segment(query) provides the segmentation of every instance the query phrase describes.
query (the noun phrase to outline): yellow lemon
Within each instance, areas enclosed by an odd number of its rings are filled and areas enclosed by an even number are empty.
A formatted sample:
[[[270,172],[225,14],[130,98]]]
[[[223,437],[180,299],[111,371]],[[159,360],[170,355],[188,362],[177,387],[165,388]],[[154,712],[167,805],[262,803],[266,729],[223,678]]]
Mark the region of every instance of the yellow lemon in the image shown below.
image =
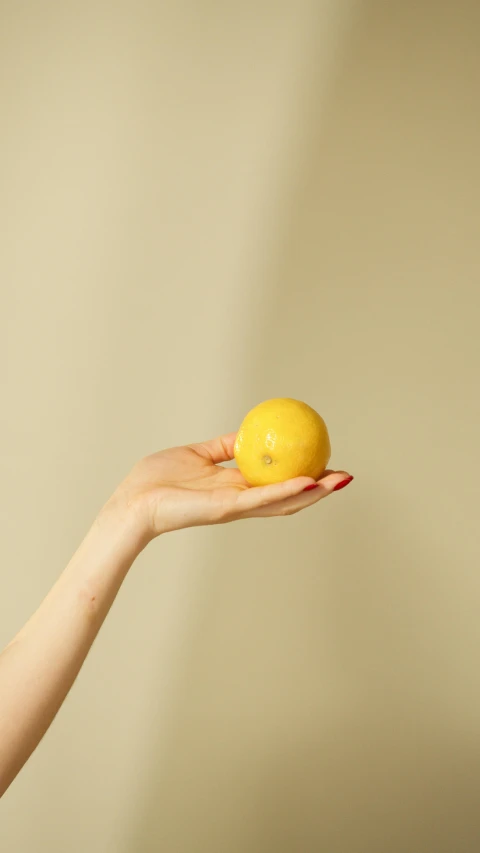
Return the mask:
[[[255,486],[280,482],[299,476],[308,476],[317,480],[326,468],[331,454],[330,440],[325,422],[319,414],[305,403],[287,398],[279,398],[265,401],[250,411],[245,418],[237,434],[234,450],[235,459],[242,474],[250,485]]]

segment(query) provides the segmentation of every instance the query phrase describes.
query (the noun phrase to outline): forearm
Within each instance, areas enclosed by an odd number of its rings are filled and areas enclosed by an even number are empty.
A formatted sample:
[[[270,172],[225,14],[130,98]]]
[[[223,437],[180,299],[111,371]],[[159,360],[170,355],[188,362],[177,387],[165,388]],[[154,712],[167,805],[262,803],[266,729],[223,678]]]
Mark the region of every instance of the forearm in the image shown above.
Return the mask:
[[[108,507],[99,516],[71,561],[34,615],[0,656],[0,796],[2,795],[37,745],[58,711],[74,681],[131,565],[146,543],[139,531],[135,518],[126,510]]]

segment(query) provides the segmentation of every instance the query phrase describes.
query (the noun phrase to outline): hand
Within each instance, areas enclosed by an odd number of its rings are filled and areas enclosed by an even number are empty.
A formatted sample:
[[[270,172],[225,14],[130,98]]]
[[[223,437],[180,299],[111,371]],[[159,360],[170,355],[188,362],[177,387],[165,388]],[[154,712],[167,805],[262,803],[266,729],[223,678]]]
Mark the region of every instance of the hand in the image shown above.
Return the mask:
[[[236,433],[206,442],[162,451],[140,460],[111,499],[133,509],[147,541],[165,532],[189,527],[221,523],[247,518],[291,515],[317,502],[351,479],[346,472],[326,471],[318,483],[308,477],[300,477],[277,484],[250,488],[238,469],[221,466],[223,462],[233,459],[233,451]]]
[[[39,742],[64,701],[132,563],[149,540],[164,532],[187,527],[225,522],[243,518],[292,514],[313,504],[350,480],[344,472],[326,472],[318,484],[306,476],[267,487],[250,488],[237,469],[223,467],[221,463],[232,459],[235,438],[233,434],[209,442],[159,452],[140,461],[105,506],[67,567],[34,615],[0,656],[0,797],[8,787]]]

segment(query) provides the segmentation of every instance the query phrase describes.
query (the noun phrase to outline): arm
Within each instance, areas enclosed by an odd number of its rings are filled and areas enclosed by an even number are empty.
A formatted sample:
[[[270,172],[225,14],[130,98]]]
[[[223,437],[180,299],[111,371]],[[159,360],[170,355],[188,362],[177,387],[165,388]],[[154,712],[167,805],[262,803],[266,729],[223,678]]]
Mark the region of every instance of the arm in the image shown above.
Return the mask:
[[[0,655],[0,797],[3,794],[46,732],[70,689],[131,565],[145,543],[140,537],[131,517],[112,511],[107,511],[100,515],[71,561],[38,609],[17,636]]]
[[[59,710],[73,683],[132,563],[150,540],[168,531],[193,526],[221,523],[246,518],[293,514],[317,502],[351,480],[344,472],[326,472],[318,484],[305,477],[262,488],[249,488],[237,469],[223,467],[219,464],[233,457],[234,434],[211,442],[160,452],[139,462],[101,512],[74,556],[34,615],[0,656],[0,797],[4,793],[38,744]]]

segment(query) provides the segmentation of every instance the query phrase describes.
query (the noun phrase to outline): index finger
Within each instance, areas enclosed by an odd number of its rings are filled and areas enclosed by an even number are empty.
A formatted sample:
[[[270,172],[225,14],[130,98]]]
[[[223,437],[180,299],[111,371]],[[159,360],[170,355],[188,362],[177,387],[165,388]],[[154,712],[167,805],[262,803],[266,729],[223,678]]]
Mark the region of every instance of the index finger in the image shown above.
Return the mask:
[[[306,477],[299,477],[271,485],[251,488],[241,492],[237,498],[237,508],[243,512],[251,512],[295,497],[307,490],[309,491],[309,501],[315,502],[321,498],[327,496],[337,489],[340,484],[344,483],[346,479],[350,479],[350,475],[342,471],[334,471],[327,469],[319,481]]]

